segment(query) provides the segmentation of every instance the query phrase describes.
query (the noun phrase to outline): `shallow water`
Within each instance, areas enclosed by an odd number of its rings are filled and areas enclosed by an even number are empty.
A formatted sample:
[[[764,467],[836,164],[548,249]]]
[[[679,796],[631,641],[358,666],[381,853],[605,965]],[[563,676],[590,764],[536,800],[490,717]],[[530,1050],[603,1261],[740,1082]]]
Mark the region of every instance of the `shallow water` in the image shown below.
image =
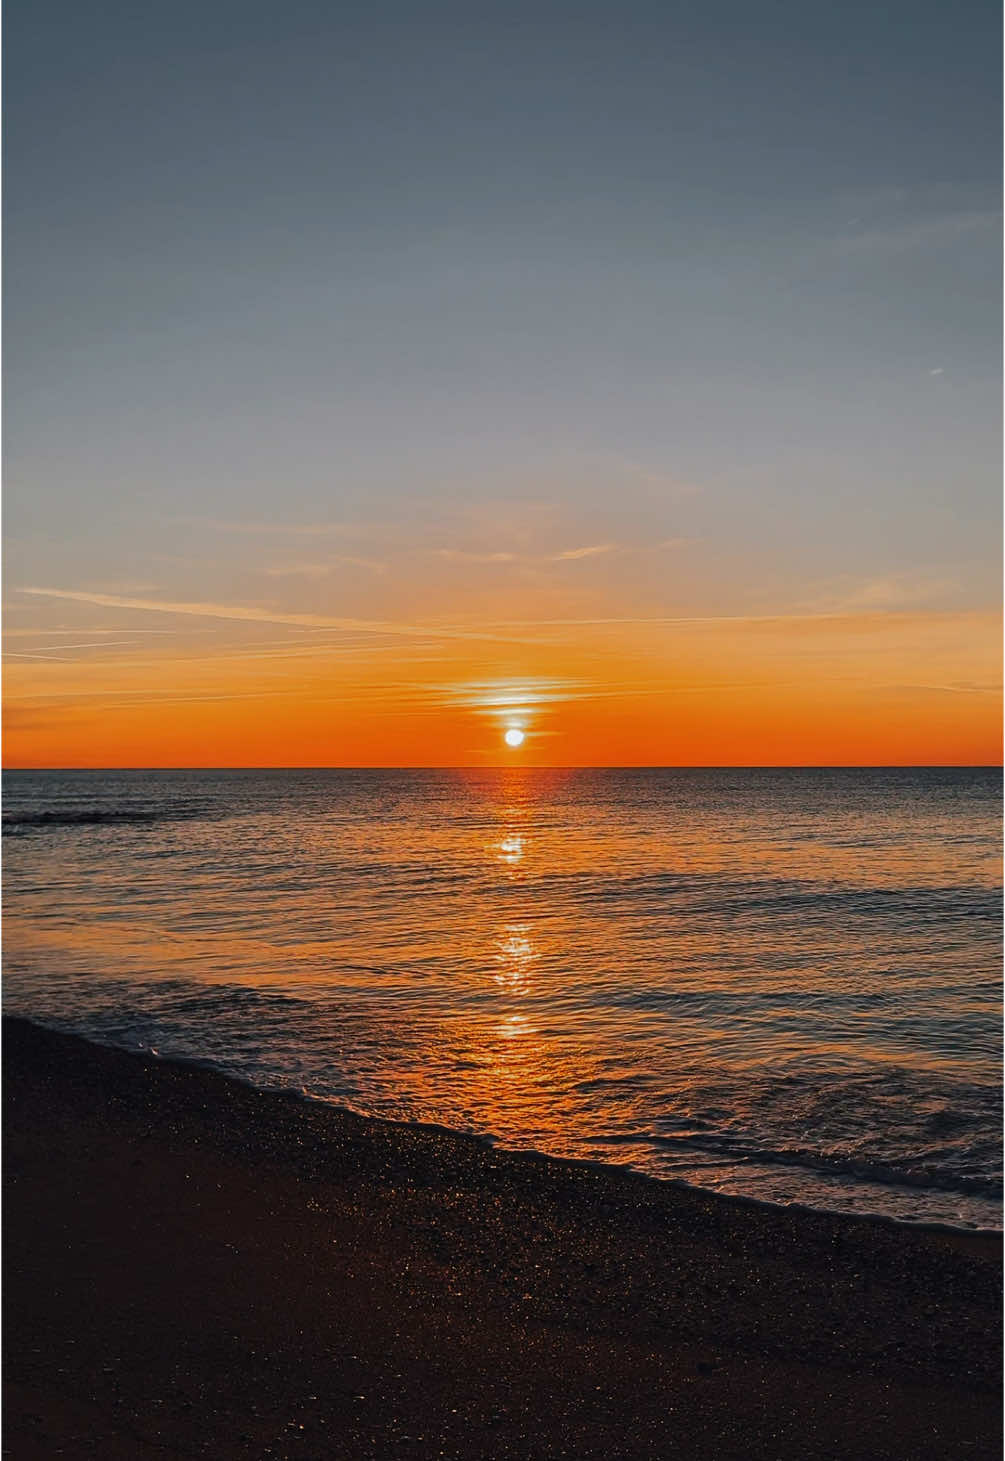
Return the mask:
[[[365,1112],[477,1130],[507,1145],[630,1164],[649,1173],[770,1200],[968,1226],[1001,1226],[1001,772],[949,770],[15,772],[4,775],[5,1010],[114,1043],[202,1059],[264,1085],[287,1085]]]

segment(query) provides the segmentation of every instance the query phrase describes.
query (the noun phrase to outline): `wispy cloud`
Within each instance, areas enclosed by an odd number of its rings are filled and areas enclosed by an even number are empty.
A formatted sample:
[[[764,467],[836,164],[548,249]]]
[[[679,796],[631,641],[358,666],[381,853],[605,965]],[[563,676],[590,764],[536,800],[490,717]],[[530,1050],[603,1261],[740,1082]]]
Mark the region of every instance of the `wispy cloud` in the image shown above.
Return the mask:
[[[999,612],[990,610],[909,608],[885,609],[861,607],[854,609],[846,607],[830,609],[802,609],[756,614],[652,616],[607,616],[538,618],[534,620],[502,619],[488,621],[492,627],[516,629],[533,625],[541,631],[552,629],[578,629],[590,627],[673,627],[735,625],[819,625],[854,629],[890,627],[899,622],[919,623],[972,621],[985,623],[999,620]]]
[[[563,550],[552,556],[552,561],[571,561],[594,557],[618,551],[618,545],[610,543],[593,545]]]
[[[580,679],[538,676],[506,679],[480,680],[432,686],[429,693],[437,696],[442,704],[489,713],[501,713],[521,707],[530,707],[563,702],[582,697],[589,687],[590,682]]]
[[[494,552],[485,552],[469,551],[442,547],[433,550],[436,556],[452,561],[460,561],[484,564],[495,563],[513,563],[521,561],[529,561],[526,556],[504,551]]]
[[[58,663],[73,663],[72,659],[62,655],[42,653],[7,651],[6,657],[9,658]]]
[[[826,585],[824,592],[800,606],[810,611],[838,613],[909,609],[942,603],[957,596],[960,589],[959,580],[946,576],[932,576],[922,573],[895,573],[867,579],[841,578]]]
[[[565,549],[548,553],[520,553],[509,551],[474,551],[444,547],[433,550],[437,556],[448,560],[487,564],[546,564],[580,560],[617,552],[624,551],[617,543],[602,543],[593,545]]]
[[[291,577],[318,578],[327,577],[331,572],[333,565],[329,562],[316,563],[286,564],[267,567],[264,571],[267,577]]]
[[[322,561],[280,564],[266,568],[266,575],[272,577],[292,577],[321,578],[329,576],[339,565],[358,568],[380,575],[387,572],[387,564],[381,560],[360,556],[345,554],[335,554]]]
[[[103,636],[124,635],[144,637],[150,635],[172,635],[175,630],[146,627],[141,629],[96,627],[90,626],[74,626],[61,624],[51,628],[3,628],[3,638],[22,637],[47,638],[68,633],[84,633]]]
[[[22,594],[93,604],[101,607],[252,623],[289,625],[299,627],[341,630],[424,639],[450,639],[478,641],[522,642],[484,629],[452,624],[408,624],[400,622],[282,611],[262,607],[208,602],[163,601],[34,586],[19,589]]]
[[[849,231],[834,239],[833,246],[837,253],[891,255],[921,248],[943,246],[1000,227],[1002,216],[999,210],[959,210],[928,217],[895,218],[860,228],[856,227],[858,220],[850,220]]]
[[[37,652],[10,650],[5,651],[8,657],[17,658],[46,659],[55,658],[55,651],[74,650],[97,648],[106,648],[127,645],[134,646],[136,641],[132,638],[103,638],[97,640],[40,646]]]
[[[1001,695],[1002,687],[1000,683],[992,682],[983,683],[961,681],[950,683],[911,683],[890,687],[910,693],[921,691],[937,694],[992,696],[997,697]]]

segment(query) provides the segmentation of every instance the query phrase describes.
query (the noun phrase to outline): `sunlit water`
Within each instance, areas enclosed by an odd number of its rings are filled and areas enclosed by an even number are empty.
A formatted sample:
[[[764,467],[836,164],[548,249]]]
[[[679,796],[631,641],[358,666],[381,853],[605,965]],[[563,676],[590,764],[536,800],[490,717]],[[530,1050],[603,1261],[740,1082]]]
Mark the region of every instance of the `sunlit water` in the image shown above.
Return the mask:
[[[1000,1227],[1000,774],[992,771],[665,771],[448,773],[375,771],[7,773],[4,783],[6,1010],[112,1043],[205,1060],[261,1085],[282,1085],[371,1114],[438,1122],[548,1152],[629,1164],[648,1173],[769,1200],[969,1226]]]

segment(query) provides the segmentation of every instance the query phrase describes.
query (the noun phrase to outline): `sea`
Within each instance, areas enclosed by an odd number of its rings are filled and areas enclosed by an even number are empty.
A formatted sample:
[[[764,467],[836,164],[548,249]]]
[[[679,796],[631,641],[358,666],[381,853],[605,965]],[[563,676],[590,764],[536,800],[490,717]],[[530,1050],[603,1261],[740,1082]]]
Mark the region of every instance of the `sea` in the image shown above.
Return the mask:
[[[504,1146],[627,1166],[654,1177],[760,1200],[969,1229],[1002,1227],[1002,778],[999,769],[938,769],[300,770],[7,772],[3,779],[5,1011],[107,1044],[205,1063],[254,1084],[400,1121],[440,1123]]]

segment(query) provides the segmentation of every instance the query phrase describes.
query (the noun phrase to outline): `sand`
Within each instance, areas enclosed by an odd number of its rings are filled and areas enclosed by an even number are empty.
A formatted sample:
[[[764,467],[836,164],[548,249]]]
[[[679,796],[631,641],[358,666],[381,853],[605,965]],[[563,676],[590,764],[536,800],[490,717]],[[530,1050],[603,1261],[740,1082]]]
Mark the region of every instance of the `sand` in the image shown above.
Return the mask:
[[[15,1458],[353,1458],[845,1458],[946,1461],[1001,1456],[1000,1239],[947,1234],[861,1219],[766,1208],[602,1168],[498,1151],[449,1131],[374,1121],[280,1094],[257,1092],[208,1071],[102,1048],[5,1019],[5,1454]]]

